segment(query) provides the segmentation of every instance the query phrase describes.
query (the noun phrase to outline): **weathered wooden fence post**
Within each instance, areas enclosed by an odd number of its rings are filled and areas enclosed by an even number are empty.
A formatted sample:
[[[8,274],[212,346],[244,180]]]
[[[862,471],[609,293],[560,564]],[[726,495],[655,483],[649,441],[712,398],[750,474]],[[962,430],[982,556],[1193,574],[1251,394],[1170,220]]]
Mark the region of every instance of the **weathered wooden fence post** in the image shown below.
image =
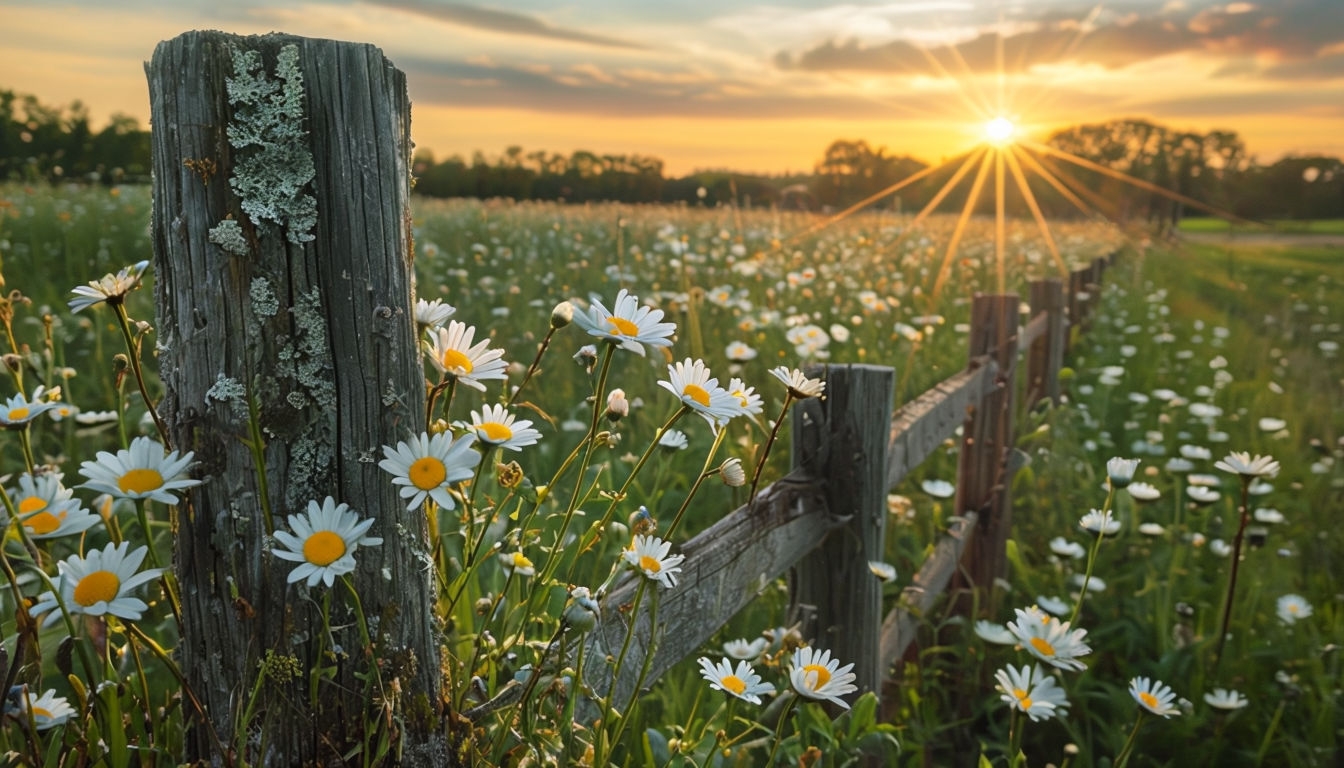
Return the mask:
[[[997,366],[996,391],[986,394],[978,407],[972,407],[964,424],[957,479],[956,510],[976,511],[978,515],[976,535],[970,539],[964,570],[972,586],[986,589],[992,595],[992,581],[1005,573],[1005,543],[1011,529],[1011,511],[1007,489],[1007,459],[1014,440],[1013,427],[1019,300],[1016,294],[994,295],[976,294],[972,306],[969,355],[973,359],[987,354]]]
[[[881,665],[882,583],[870,570],[868,562],[884,560],[888,457],[895,375],[891,368],[857,364],[825,366],[826,399],[800,402],[792,431],[794,464],[810,475],[824,478],[824,494],[831,517],[848,516],[847,525],[830,533],[822,544],[795,566],[790,582],[793,602],[807,618],[802,633],[843,663],[853,662],[859,691],[879,691],[884,672]],[[821,368],[808,372],[815,377]]]
[[[271,765],[339,765],[358,750],[366,727],[382,723],[405,765],[449,764],[442,733],[439,643],[423,513],[407,510],[378,464],[380,448],[424,427],[424,386],[413,317],[409,198],[410,116],[404,76],[373,46],[279,35],[243,37],[214,32],[190,32],[160,44],[147,68],[151,96],[154,169],[154,238],[161,371],[166,391],[163,409],[175,447],[196,452],[195,474],[206,482],[189,493],[181,509],[174,563],[183,601],[180,664],[209,721],[193,729],[190,756],[216,764],[232,759]],[[369,533],[384,542],[359,549],[353,580],[377,650],[361,641],[349,590],[286,584],[292,564],[272,556],[267,514],[276,526],[328,495],[376,521]],[[333,646],[321,644],[327,591]],[[376,661],[381,688],[366,682]],[[307,683],[318,669],[325,677],[315,690]]]
[[[1043,399],[1049,398],[1054,404],[1058,404],[1060,393],[1058,374],[1062,366],[1065,342],[1066,328],[1063,287],[1060,279],[1053,278],[1030,282],[1030,305],[1034,316],[1040,316],[1043,312],[1045,327],[1043,332],[1031,343],[1028,354],[1026,407],[1030,408]]]

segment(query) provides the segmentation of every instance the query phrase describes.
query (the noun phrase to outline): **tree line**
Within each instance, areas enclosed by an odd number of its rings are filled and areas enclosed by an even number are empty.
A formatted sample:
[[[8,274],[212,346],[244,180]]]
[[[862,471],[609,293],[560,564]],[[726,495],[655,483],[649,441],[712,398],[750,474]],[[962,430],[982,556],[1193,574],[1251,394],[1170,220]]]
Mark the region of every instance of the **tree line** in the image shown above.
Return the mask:
[[[1179,195],[1175,197],[1043,152],[1016,153],[1030,197],[1048,217],[1077,217],[1096,211],[1116,220],[1146,220],[1155,226],[1172,226],[1183,216],[1208,212],[1180,198],[1247,219],[1344,218],[1344,162],[1332,156],[1289,156],[1265,166],[1255,161],[1235,131],[1185,132],[1145,120],[1122,119],[1061,129],[1044,143],[1051,148]],[[873,202],[874,206],[909,211],[922,209],[955,179],[958,184],[942,206],[961,206],[978,168],[960,168],[969,160],[958,156],[931,170],[924,162],[863,140],[836,140],[826,148],[810,173],[772,176],[711,169],[680,177],[667,177],[662,160],[641,154],[602,154],[581,150],[567,155],[512,146],[492,158],[479,150],[468,159],[455,155],[440,159],[427,149],[416,153],[413,164],[416,194],[434,197],[498,197],[575,202],[605,201],[764,206],[810,210],[835,210],[872,197],[915,174],[928,171],[922,179]],[[147,182],[150,165],[150,133],[129,116],[117,114],[100,130],[93,129],[87,108],[78,100],[67,106],[47,106],[34,97],[0,89],[0,180],[24,181]],[[1005,181],[1005,204],[1010,215],[1030,216],[1030,203],[1012,174]],[[994,202],[988,194],[973,207],[979,213],[992,213]]]

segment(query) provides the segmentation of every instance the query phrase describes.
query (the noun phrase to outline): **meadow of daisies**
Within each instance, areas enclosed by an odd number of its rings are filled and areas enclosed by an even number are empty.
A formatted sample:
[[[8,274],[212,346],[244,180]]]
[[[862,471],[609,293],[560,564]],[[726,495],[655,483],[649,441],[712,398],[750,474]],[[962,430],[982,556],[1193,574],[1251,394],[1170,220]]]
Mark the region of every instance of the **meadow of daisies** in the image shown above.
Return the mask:
[[[478,765],[1333,765],[1338,759],[1343,534],[1330,521],[1344,504],[1340,339],[1344,310],[1344,265],[1326,249],[1159,248],[1096,225],[1060,224],[1053,234],[1070,269],[1119,249],[1087,336],[1076,338],[1064,375],[1065,402],[1021,413],[1009,574],[978,594],[974,616],[937,606],[881,696],[855,691],[849,665],[791,625],[786,585],[771,584],[709,644],[623,703],[601,684],[619,667],[648,670],[626,632],[594,642],[590,633],[614,611],[650,614],[690,567],[679,544],[744,502],[789,466],[780,431],[794,402],[825,395],[825,383],[799,372],[805,362],[867,362],[896,368],[898,406],[964,366],[969,296],[994,285],[992,226],[974,225],[951,264],[947,291],[932,293],[952,223],[935,218],[915,232],[893,214],[867,213],[799,237],[815,220],[801,215],[716,209],[419,202],[415,212],[417,292],[428,401],[425,426],[373,457],[408,506],[427,515],[446,661],[444,698],[468,723],[464,751]],[[0,600],[7,693],[0,742],[9,764],[178,764],[191,711],[173,657],[180,631],[171,524],[177,503],[198,482],[191,454],[171,449],[158,423],[148,222],[147,189],[0,189],[0,268],[5,280],[4,498],[7,521]],[[304,661],[331,652],[330,637],[354,627],[372,658],[381,652],[350,579],[362,554],[388,537],[377,514],[329,497],[267,512],[268,560],[317,628],[304,647],[271,656],[241,690],[236,727],[217,736],[243,765],[265,753],[261,691],[276,685],[320,697],[330,671]],[[886,559],[870,564],[893,605],[952,516],[953,441],[891,495]],[[395,756],[396,707],[371,664],[360,764]],[[1009,226],[1010,291],[1058,269],[1030,222]],[[602,598],[626,579],[638,584],[632,604],[609,606]]]

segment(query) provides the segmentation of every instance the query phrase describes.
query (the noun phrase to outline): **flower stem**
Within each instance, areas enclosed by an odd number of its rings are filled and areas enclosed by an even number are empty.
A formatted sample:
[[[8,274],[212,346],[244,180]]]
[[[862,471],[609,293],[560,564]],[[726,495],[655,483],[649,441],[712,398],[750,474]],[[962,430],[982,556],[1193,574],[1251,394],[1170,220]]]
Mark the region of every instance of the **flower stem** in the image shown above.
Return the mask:
[[[783,740],[783,731],[794,709],[797,705],[800,697],[795,694],[785,708],[781,715],[776,727],[775,735],[769,756],[765,764],[767,766],[774,766],[777,752],[780,744]]]
[[[1249,521],[1248,499],[1250,478],[1243,475],[1239,510],[1240,516],[1239,526],[1234,541],[1230,574],[1227,593],[1225,597],[1221,623],[1213,658],[1212,666],[1215,673],[1221,660],[1232,611],[1245,531]]]
[[[1135,724],[1121,752],[1117,757],[1114,763],[1114,768],[1124,768],[1131,756],[1134,748],[1137,742],[1137,736],[1144,719],[1144,711],[1140,709],[1137,716]]]
[[[140,344],[136,342],[131,333],[128,316],[122,303],[115,303],[113,307],[128,350],[128,355],[136,382],[143,401],[154,423],[164,445],[168,450],[172,449],[171,442],[166,424],[159,415],[148,393],[140,360]]]
[[[618,656],[612,670],[608,691],[602,702],[600,711],[601,733],[598,738],[597,749],[592,766],[605,766],[606,749],[612,745],[612,738],[606,737],[620,673],[629,652],[638,622],[638,614],[643,597],[648,588],[649,579],[641,579],[633,600],[630,615],[630,622]],[[613,736],[619,734],[622,726],[618,726]]]
[[[711,449],[707,455],[701,473],[699,474],[667,529],[664,538],[670,539],[700,487],[707,478],[715,474],[717,470],[711,468],[715,456],[727,433],[726,425],[719,430]]]
[[[774,443],[777,437],[793,399],[792,391],[786,393],[779,417],[777,418],[759,457],[753,475],[748,500],[748,508],[754,500],[760,477]]]

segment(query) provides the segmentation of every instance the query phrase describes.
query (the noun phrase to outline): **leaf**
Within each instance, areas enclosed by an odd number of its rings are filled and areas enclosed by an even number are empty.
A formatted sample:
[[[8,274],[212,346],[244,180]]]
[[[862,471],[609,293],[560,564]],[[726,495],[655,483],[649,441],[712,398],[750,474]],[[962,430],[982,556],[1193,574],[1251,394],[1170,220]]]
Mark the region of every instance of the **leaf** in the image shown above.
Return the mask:
[[[853,704],[849,714],[848,739],[852,741],[869,732],[875,724],[877,707],[877,697],[873,692],[869,691],[860,696]]]

